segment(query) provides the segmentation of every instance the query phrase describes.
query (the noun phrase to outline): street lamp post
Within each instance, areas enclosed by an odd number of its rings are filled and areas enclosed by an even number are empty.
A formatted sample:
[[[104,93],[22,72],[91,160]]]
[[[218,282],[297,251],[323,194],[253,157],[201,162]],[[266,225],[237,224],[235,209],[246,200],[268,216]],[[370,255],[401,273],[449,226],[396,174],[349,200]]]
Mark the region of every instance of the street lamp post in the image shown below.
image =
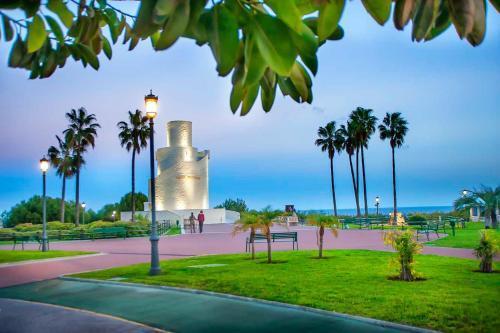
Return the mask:
[[[379,208],[380,202],[380,198],[378,195],[375,199],[376,213],[377,217],[379,214]]]
[[[154,119],[157,115],[158,111],[158,96],[153,95],[151,90],[150,94],[146,95],[145,98],[146,115],[149,120],[150,132],[150,177],[151,209],[151,233],[150,237],[151,247],[151,265],[149,273],[151,275],[157,275],[161,273],[159,262],[158,245],[159,238],[157,232],[155,197],[155,183],[154,160]]]
[[[82,224],[85,224],[85,211],[86,203],[84,202],[83,201],[81,205],[82,209]]]
[[[115,222],[116,215],[116,211],[113,211],[112,214],[113,222]]]
[[[42,237],[42,251],[45,252],[48,250],[47,245],[47,230],[46,226],[47,222],[46,211],[46,172],[48,171],[49,167],[49,162],[44,156],[40,161],[40,168],[42,172],[43,184],[43,188],[42,219],[43,226]]]

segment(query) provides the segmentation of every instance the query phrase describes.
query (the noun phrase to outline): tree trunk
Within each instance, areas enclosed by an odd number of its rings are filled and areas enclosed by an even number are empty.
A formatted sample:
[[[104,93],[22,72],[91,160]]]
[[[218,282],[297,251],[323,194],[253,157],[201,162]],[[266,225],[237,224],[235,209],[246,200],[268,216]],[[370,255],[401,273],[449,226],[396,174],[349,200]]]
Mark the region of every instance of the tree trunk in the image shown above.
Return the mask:
[[[65,200],[66,182],[66,176],[67,175],[63,174],[62,181],[62,187],[61,200],[60,215],[60,219],[61,223],[64,223],[65,221]]]
[[[356,193],[357,211],[357,217],[359,217],[361,216],[359,204],[359,148],[356,148]]]
[[[337,212],[336,197],[335,189],[334,176],[333,162],[333,158],[334,157],[330,158],[330,166],[331,184],[332,194],[333,200],[334,216],[337,216]]]
[[[77,160],[76,179],[76,186],[75,205],[75,225],[79,227],[80,207],[79,199],[80,181],[80,162],[79,164],[80,159],[80,155],[78,152],[77,156]]]
[[[498,227],[498,223],[496,213],[496,208],[491,210],[491,219],[492,227],[493,229],[497,229]]]
[[[320,226],[319,235],[319,258],[323,258],[323,242],[324,230],[324,226],[322,225]]]
[[[272,263],[271,248],[271,234],[270,230],[268,230],[267,235],[267,257],[268,255],[267,263]]]
[[[394,220],[396,223],[397,225],[397,200],[396,181],[395,161],[395,152],[394,147],[390,147],[392,148],[392,168],[393,188],[393,197],[394,209],[393,213],[394,215]]]
[[[134,222],[135,222],[135,152],[136,154],[135,148],[133,148],[132,157],[132,191],[131,195],[132,207],[131,221]]]
[[[492,260],[490,260],[486,258],[482,258],[480,264],[480,271],[484,273],[491,273],[493,270],[492,264]]]
[[[352,160],[352,155],[349,155],[349,159],[351,175],[352,179],[353,187],[355,198],[357,215],[359,216],[360,214],[359,201],[357,195],[356,196],[357,191],[356,182],[355,178],[353,165]]]
[[[364,203],[365,213],[365,217],[369,216],[368,215],[367,195],[366,182],[365,168],[364,157],[364,150],[362,145],[361,148],[361,155],[362,167],[363,185]]]
[[[251,242],[251,257],[253,261],[255,258],[255,248],[254,244],[255,236],[255,229],[253,228],[251,228],[250,240]]]

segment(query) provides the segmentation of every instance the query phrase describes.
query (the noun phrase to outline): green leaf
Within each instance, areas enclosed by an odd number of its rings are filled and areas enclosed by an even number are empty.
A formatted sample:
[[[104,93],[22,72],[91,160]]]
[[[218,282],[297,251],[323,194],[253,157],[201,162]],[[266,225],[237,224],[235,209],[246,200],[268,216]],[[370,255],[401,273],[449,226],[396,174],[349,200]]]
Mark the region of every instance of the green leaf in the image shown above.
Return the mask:
[[[149,0],[147,1],[141,1],[141,5],[140,5],[133,29],[134,34],[138,37],[147,37],[157,31],[160,27],[160,25],[153,23],[153,12],[157,2],[157,0]]]
[[[130,41],[129,48],[128,50],[130,51],[134,49],[137,45],[139,41],[139,38],[135,36],[132,36]]]
[[[47,37],[47,32],[45,29],[45,25],[43,19],[38,15],[36,15],[33,20],[29,25],[28,29],[27,44],[28,53],[32,53],[40,49],[43,45]]]
[[[467,37],[467,39],[471,45],[476,46],[480,44],[484,40],[486,27],[486,9],[485,5],[486,5],[484,0],[474,0],[475,4],[475,11],[474,24],[473,28],[471,32]]]
[[[259,85],[258,83],[250,86],[246,86],[244,89],[242,101],[242,105],[240,113],[240,116],[245,116],[251,109],[257,97],[259,90]]]
[[[278,77],[278,84],[280,88],[280,89],[285,96],[289,96],[294,100],[299,103],[301,103],[301,97],[297,90],[290,79],[285,77]]]
[[[465,37],[470,33],[471,33],[474,27],[475,9],[475,5],[473,1],[467,0],[455,0],[451,1],[448,1],[448,6],[450,11],[450,15],[453,23],[457,32],[461,39]]]
[[[106,37],[102,36],[101,35],[102,42],[102,46],[104,53],[108,59],[111,59],[112,57],[112,48],[110,43]]]
[[[318,47],[318,41],[313,32],[305,23],[302,23],[301,29],[299,33],[292,31],[291,33],[292,41],[295,46],[296,47],[301,58],[304,63],[315,76],[318,68],[318,62],[316,54]]]
[[[49,77],[53,74],[57,67],[57,58],[56,54],[53,50],[49,50],[47,56],[46,54],[46,59],[42,66],[40,78],[45,78]]]
[[[386,23],[390,16],[391,10],[391,0],[361,0],[364,6],[367,11],[375,20],[378,24],[383,25]]]
[[[52,32],[60,43],[64,43],[64,35],[62,30],[56,20],[51,17],[47,15],[46,14],[45,18]]]
[[[47,6],[47,8],[56,14],[64,25],[68,28],[70,28],[72,24],[74,18],[73,14],[66,6],[63,2],[62,0],[49,0]]]
[[[422,0],[414,18],[413,22],[412,39],[418,42],[424,39],[431,29],[433,25],[434,21],[438,14],[439,10],[439,0]]]
[[[239,49],[238,24],[233,14],[222,4],[217,4],[211,9],[212,15],[207,18],[207,34],[212,52],[217,62],[217,70],[220,76],[224,76],[228,74],[234,66],[236,62]]]
[[[252,85],[259,81],[264,73],[267,65],[265,61],[258,50],[255,38],[252,34],[248,34],[244,50],[244,58],[245,72],[244,85],[247,86]]]
[[[341,18],[345,3],[345,0],[331,0],[322,4],[319,11],[319,15],[317,23],[317,31],[320,41],[327,39],[336,29]]]
[[[14,32],[9,19],[6,16],[2,15],[2,19],[4,34],[5,40],[8,41],[12,40],[13,36],[14,36]]]
[[[310,14],[318,10],[318,6],[316,5],[317,1],[315,0],[295,0],[295,4],[301,14],[304,15]]]
[[[288,76],[297,56],[297,51],[292,42],[289,29],[284,23],[272,16],[257,13],[252,21],[251,29],[255,34],[258,47],[263,57],[272,70],[280,75],[284,76]]]
[[[425,37],[425,41],[428,41],[434,39],[448,29],[451,24],[451,21],[450,14],[447,8],[447,6],[444,1],[441,5],[441,10],[432,28]]]
[[[190,10],[189,1],[179,1],[172,16],[169,17],[167,22],[163,30],[160,35],[155,48],[157,50],[162,50],[166,49],[172,45],[179,37],[185,30],[189,22],[189,14]]]
[[[309,91],[307,84],[306,79],[303,74],[297,62],[295,62],[290,75],[290,79],[301,96],[303,100],[307,100],[308,96],[308,89]]]
[[[234,84],[231,91],[230,98],[230,107],[232,112],[235,113],[239,107],[241,103],[243,96],[243,85],[239,82],[235,84]]]
[[[395,8],[393,16],[394,23],[395,27],[399,30],[403,30],[403,29],[409,21],[412,16],[416,2],[416,0],[398,0],[395,4]]]
[[[269,69],[267,69],[260,83],[261,89],[261,103],[263,108],[265,112],[269,112],[271,109],[275,99],[277,82],[276,74]]]
[[[8,62],[8,66],[11,67],[15,68],[20,66],[22,60],[26,52],[26,49],[22,40],[19,36],[18,37],[12,46],[9,57]]]
[[[120,22],[115,12],[115,11],[110,8],[107,8],[104,13],[104,19],[108,25],[112,42],[113,42],[114,45],[117,41],[120,32],[119,31]]]
[[[158,0],[153,10],[153,16],[152,14],[153,22],[157,24],[162,25],[164,24],[166,19],[171,16],[174,12],[179,3],[178,1],[166,0]]]
[[[301,19],[301,14],[295,4],[295,0],[266,0],[266,4],[273,10],[277,17],[285,23],[292,29],[298,32],[300,31],[302,22]]]
[[[98,71],[99,67],[99,62],[97,57],[89,47],[83,44],[78,44],[76,45],[82,57],[85,61],[91,65],[91,67]]]

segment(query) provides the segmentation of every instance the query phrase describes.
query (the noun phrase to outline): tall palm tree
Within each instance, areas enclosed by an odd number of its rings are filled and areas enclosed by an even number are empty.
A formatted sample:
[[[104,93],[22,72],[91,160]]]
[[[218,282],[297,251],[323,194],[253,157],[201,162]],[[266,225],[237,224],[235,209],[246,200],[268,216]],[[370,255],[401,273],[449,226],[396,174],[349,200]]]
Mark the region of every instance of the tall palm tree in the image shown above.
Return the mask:
[[[48,154],[50,162],[56,169],[56,172],[58,176],[62,177],[62,191],[61,196],[60,219],[61,223],[65,223],[65,200],[66,184],[66,180],[74,175],[74,159],[72,154],[71,147],[67,141],[62,139],[56,135],[56,138],[58,142],[57,146],[50,146],[48,150]]]
[[[471,191],[464,190],[464,195],[455,201],[454,204],[455,209],[469,209],[475,207],[479,207],[484,211],[485,217],[491,221],[492,228],[498,229],[497,212],[500,202],[500,185],[495,188],[489,187],[483,185],[480,189],[475,189]],[[486,228],[489,228],[488,221],[484,221],[486,222]]]
[[[147,122],[147,118],[143,116],[141,110],[137,110],[134,112],[128,111],[129,118],[128,123],[124,121],[120,121],[117,125],[120,130],[119,137],[121,146],[126,148],[129,153],[132,149],[132,215],[132,222],[136,221],[135,220],[135,161],[136,154],[140,154],[141,149],[147,147],[147,140],[149,136],[150,130]]]
[[[95,114],[88,114],[86,109],[82,107],[77,110],[73,109],[65,115],[69,121],[69,126],[64,132],[67,141],[70,145],[74,156],[76,180],[75,211],[75,224],[79,226],[80,208],[79,196],[80,186],[80,176],[81,166],[84,164],[83,155],[89,147],[95,148],[95,140],[97,136],[97,128],[101,128],[97,121]]]
[[[340,151],[342,144],[341,142],[342,138],[336,131],[336,125],[335,121],[331,121],[324,127],[319,127],[317,134],[319,138],[315,142],[316,146],[320,147],[323,152],[328,152],[328,156],[330,161],[330,166],[331,186],[333,202],[334,214],[337,217],[337,210],[335,188],[333,158],[334,160],[335,150]]]
[[[353,187],[356,205],[357,216],[360,216],[359,192],[357,186],[356,178],[355,177],[353,165],[352,158],[356,150],[356,139],[354,133],[354,129],[352,123],[348,121],[346,125],[341,125],[337,131],[339,136],[343,137],[342,141],[342,150],[345,150],[348,155],[349,159],[350,168]]]
[[[393,194],[393,201],[394,207],[393,211],[394,221],[398,220],[397,219],[397,205],[396,182],[395,159],[395,148],[399,148],[403,145],[405,137],[408,131],[408,122],[403,118],[399,112],[393,113],[386,113],[382,123],[378,127],[380,135],[380,139],[384,140],[388,139],[391,147],[392,157],[392,172]]]
[[[366,184],[366,175],[365,168],[364,149],[368,149],[368,143],[371,136],[375,131],[377,119],[373,114],[372,116],[373,109],[365,109],[361,107],[357,107],[357,109],[352,112],[350,116],[350,120],[352,121],[355,131],[355,135],[357,144],[358,152],[360,149],[361,155],[363,186],[365,216],[369,215],[368,214],[367,193]],[[358,177],[358,191],[359,189],[359,175]]]

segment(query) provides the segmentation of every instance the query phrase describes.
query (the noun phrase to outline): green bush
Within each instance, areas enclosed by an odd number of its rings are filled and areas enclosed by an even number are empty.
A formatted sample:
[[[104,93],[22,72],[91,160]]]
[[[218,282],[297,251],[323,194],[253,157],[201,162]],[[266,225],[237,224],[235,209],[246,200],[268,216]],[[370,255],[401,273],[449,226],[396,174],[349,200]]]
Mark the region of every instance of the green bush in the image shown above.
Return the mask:
[[[408,221],[413,222],[418,222],[425,221],[427,220],[425,216],[418,214],[413,215],[409,216]]]
[[[15,226],[14,229],[15,231],[24,232],[29,232],[42,230],[42,226],[41,224],[23,223]]]
[[[496,239],[491,232],[487,231],[481,231],[481,237],[480,241],[478,245],[474,250],[474,252],[477,258],[480,259],[480,271],[485,273],[489,273],[493,272],[493,259],[498,252],[499,247]]]
[[[87,229],[104,228],[109,228],[114,226],[114,223],[112,222],[108,222],[100,220],[94,222],[92,222],[86,225],[87,227]]]
[[[130,222],[123,221],[119,221],[114,223],[114,227],[122,227],[126,228],[128,237],[129,236],[138,236],[143,235],[149,231],[149,223],[137,222],[134,223]]]
[[[0,235],[8,235],[13,233],[16,231],[12,228],[0,228]]]
[[[71,223],[62,223],[59,221],[52,221],[47,223],[47,229],[50,230],[70,230],[75,228],[75,224]]]

